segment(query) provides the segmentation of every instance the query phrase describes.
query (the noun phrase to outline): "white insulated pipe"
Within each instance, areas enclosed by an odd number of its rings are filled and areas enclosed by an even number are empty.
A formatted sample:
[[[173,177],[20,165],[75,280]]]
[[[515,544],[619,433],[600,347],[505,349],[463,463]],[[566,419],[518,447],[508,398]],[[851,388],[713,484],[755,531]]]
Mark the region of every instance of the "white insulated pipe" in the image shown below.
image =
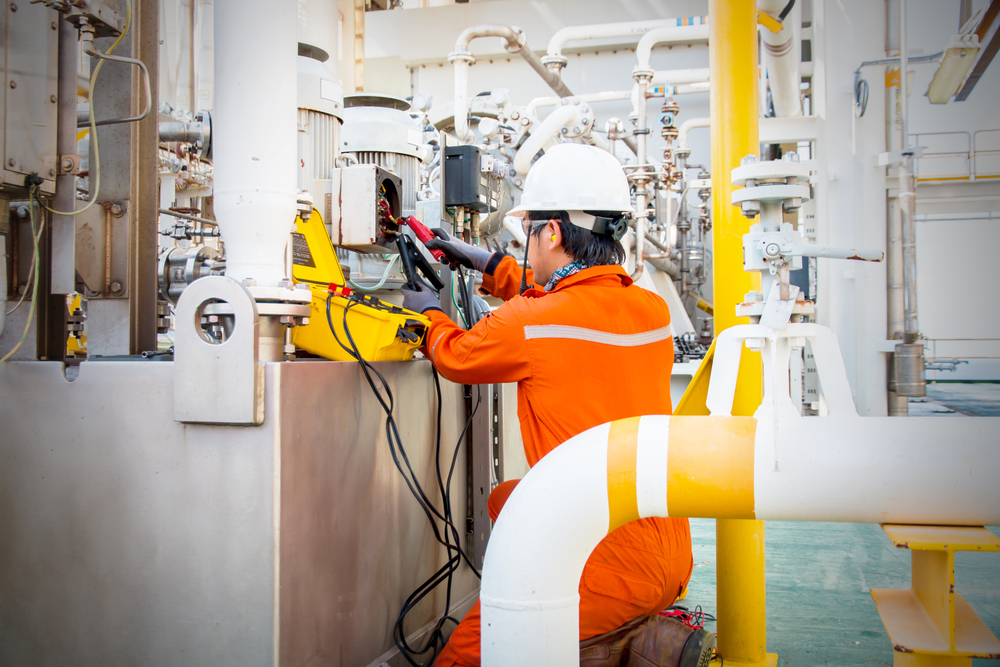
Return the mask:
[[[759,31],[763,48],[763,61],[766,67],[775,113],[777,117],[794,117],[803,115],[800,94],[801,66],[801,3],[797,2],[782,22],[783,27],[777,34],[761,24]],[[788,4],[786,0],[759,0],[758,9],[776,18]]]
[[[557,31],[550,40],[547,49],[547,58],[558,58],[563,57],[562,50],[568,42],[631,36],[645,34],[654,29],[680,26],[685,19],[672,18],[659,20],[586,25],[565,27]],[[703,16],[690,19],[696,22],[703,22],[708,18]],[[696,37],[690,40],[697,41]]]
[[[579,582],[588,556],[609,531],[632,520],[647,517],[706,517],[744,519],[964,525],[996,525],[1000,520],[1000,445],[996,444],[1000,418],[875,418],[846,414],[840,417],[794,417],[757,420],[751,417],[645,416],[597,426],[558,446],[530,470],[508,500],[494,528],[482,571],[482,665],[486,667],[532,663],[562,667],[579,665]]]
[[[651,52],[654,47],[661,44],[687,43],[697,41],[707,41],[709,37],[709,28],[707,17],[695,17],[695,25],[677,25],[655,29],[645,33],[638,43],[636,50],[637,62],[636,69],[643,70],[651,69],[650,62]]]
[[[534,156],[560,135],[561,129],[567,126],[578,125],[581,117],[581,106],[576,104],[560,105],[548,115],[530,134],[515,155],[513,165],[516,172],[522,176],[527,174]]]
[[[470,143],[475,139],[469,129],[468,112],[469,107],[468,92],[468,73],[470,62],[467,58],[455,59],[454,66],[454,104],[455,112],[454,116],[455,134],[459,141],[465,143]]]
[[[691,130],[698,128],[706,128],[710,127],[710,118],[706,117],[689,119],[683,122],[680,126],[678,132],[678,151],[689,150],[688,141],[688,136]]]
[[[213,134],[215,212],[226,248],[226,275],[238,281],[254,280],[257,286],[273,287],[285,278],[285,250],[296,213],[296,57],[296,0],[244,0],[236,3],[228,0],[214,4],[214,52],[216,89]],[[249,36],[267,35],[268,48],[263,49]]]

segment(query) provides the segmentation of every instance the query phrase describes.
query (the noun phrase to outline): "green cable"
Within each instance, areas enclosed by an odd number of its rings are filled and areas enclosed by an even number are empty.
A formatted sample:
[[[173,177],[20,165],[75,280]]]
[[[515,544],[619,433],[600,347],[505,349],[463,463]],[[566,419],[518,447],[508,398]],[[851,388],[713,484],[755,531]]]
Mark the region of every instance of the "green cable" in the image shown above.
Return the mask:
[[[397,255],[393,255],[386,268],[380,281],[376,285],[367,287],[359,285],[348,279],[346,282],[355,289],[362,291],[376,291],[382,288],[385,284],[396,260],[401,256]]]

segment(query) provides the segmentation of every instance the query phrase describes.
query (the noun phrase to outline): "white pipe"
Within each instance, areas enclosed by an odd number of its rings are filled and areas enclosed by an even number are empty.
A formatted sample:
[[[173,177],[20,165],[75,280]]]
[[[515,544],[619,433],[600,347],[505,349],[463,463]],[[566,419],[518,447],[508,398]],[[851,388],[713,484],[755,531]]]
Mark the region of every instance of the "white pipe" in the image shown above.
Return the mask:
[[[636,69],[643,70],[650,70],[650,58],[653,47],[660,44],[693,42],[694,41],[707,41],[709,37],[709,29],[707,17],[695,17],[696,21],[701,20],[700,24],[659,28],[648,32],[641,38],[636,48],[637,64]]]
[[[682,19],[673,18],[658,20],[575,26],[566,27],[557,31],[550,40],[547,49],[547,58],[554,58],[562,57],[562,50],[568,42],[629,36],[645,34],[652,30],[672,26],[677,26]],[[696,17],[703,22],[708,17]]]
[[[284,251],[296,215],[296,21],[295,0],[245,0],[241,2],[219,2],[214,5],[216,107],[213,125],[215,210],[227,251],[226,275],[238,281],[253,279],[258,286],[276,286],[285,278]],[[263,49],[247,36],[267,34],[268,48]]]
[[[527,238],[522,225],[523,221],[521,218],[510,216],[504,216],[502,223],[504,227],[522,247],[525,245]]]
[[[761,26],[759,30],[762,42],[763,61],[766,67],[775,113],[777,117],[793,117],[802,115],[800,83],[801,79],[800,67],[801,61],[801,3],[796,2],[783,21],[783,27],[778,33],[774,33],[765,26]],[[776,18],[788,4],[785,0],[760,0],[759,5],[760,10]]]
[[[667,84],[701,83],[710,81],[710,68],[690,68],[688,69],[664,70],[654,71],[651,86],[657,86]]]
[[[179,38],[179,59],[177,84],[175,97],[177,108],[192,111],[196,111],[194,95],[194,83],[193,12],[193,0],[179,0],[176,7],[178,18],[177,34]]]
[[[630,518],[678,516],[750,519],[958,525],[996,525],[1000,520],[1000,457],[996,456],[996,433],[1000,431],[1000,418],[865,418],[854,416],[839,418],[798,417],[759,421],[749,417],[697,417],[644,416],[639,419],[635,437],[628,438],[627,420],[592,428],[556,448],[531,469],[509,498],[494,528],[482,571],[482,667],[537,663],[557,667],[579,665],[579,581],[589,555],[610,530],[624,499],[639,511]],[[629,462],[624,469],[609,469],[609,461],[619,460],[625,447]],[[610,485],[621,478],[635,480],[631,489]],[[780,468],[775,467],[774,451],[780,452]]]
[[[578,123],[580,115],[580,105],[570,104],[560,106],[554,110],[534,129],[515,155],[513,165],[516,172],[522,176],[527,174],[535,155],[560,134],[560,130],[564,127]]]
[[[574,96],[578,99],[589,104],[595,102],[627,100],[631,98],[631,91],[607,91],[596,93],[580,95]],[[537,110],[541,107],[558,105],[563,98],[551,96],[547,97],[540,97],[532,99],[526,107],[527,114],[531,117],[537,117]]]
[[[706,128],[710,127],[710,118],[704,117],[702,118],[694,118],[684,121],[680,126],[678,132],[678,150],[688,150],[688,145],[687,140],[689,132],[693,129],[698,128]]]
[[[606,533],[639,517],[678,517],[958,525],[996,525],[1000,520],[1000,457],[996,456],[1000,418],[944,419],[858,416],[834,332],[815,324],[790,323],[783,332],[761,325],[734,326],[719,336],[706,405],[713,416],[644,416],[601,425],[578,435],[553,450],[526,475],[507,502],[494,528],[482,571],[482,664],[486,667],[515,664],[578,665],[578,586],[587,558]],[[793,342],[809,339],[829,417],[800,417],[789,397],[789,360]],[[743,344],[762,351],[764,396],[754,417],[731,417]]]
[[[200,36],[199,45],[195,67],[196,99],[193,111],[208,110],[213,110],[214,72],[213,29],[213,7],[212,0],[197,0],[196,8],[195,23],[196,30]]]
[[[455,59],[454,65],[455,109],[454,121],[456,137],[463,143],[470,143],[475,139],[469,129],[468,114],[469,105],[468,96],[468,71],[470,64],[469,59]]]

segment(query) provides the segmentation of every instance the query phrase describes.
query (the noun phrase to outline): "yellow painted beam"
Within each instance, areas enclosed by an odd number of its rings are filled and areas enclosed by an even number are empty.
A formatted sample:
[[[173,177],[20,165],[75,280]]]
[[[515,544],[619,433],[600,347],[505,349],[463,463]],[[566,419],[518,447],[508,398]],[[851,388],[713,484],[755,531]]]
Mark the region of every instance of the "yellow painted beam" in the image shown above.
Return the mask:
[[[711,98],[710,102],[712,159],[714,323],[716,335],[730,327],[748,321],[735,315],[735,307],[748,291],[759,290],[759,276],[743,272],[742,235],[748,232],[750,223],[731,202],[731,172],[746,154],[759,154],[758,95],[757,10],[755,0],[709,0]],[[718,651],[728,666],[776,664],[777,657],[766,653],[764,559],[764,525],[762,521],[721,519],[717,523],[717,581]],[[762,394],[762,368],[760,354],[743,350],[733,415],[751,416],[759,404]]]

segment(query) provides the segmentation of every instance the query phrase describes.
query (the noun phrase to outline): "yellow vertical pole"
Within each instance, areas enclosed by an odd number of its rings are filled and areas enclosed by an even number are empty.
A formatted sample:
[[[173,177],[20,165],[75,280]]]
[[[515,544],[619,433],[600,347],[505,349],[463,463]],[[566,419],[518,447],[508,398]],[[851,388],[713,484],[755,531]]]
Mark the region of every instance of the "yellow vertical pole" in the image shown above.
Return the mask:
[[[713,199],[713,245],[714,319],[716,335],[727,328],[748,321],[735,316],[735,307],[749,291],[759,291],[759,275],[743,272],[742,239],[751,224],[731,202],[731,172],[746,154],[759,154],[757,13],[755,0],[709,0],[711,91],[710,95]],[[718,651],[727,665],[776,665],[777,656],[766,653],[764,554],[764,521],[717,520],[717,613]],[[752,415],[760,402],[762,394],[762,366],[760,354],[743,350],[733,410],[734,415]]]

